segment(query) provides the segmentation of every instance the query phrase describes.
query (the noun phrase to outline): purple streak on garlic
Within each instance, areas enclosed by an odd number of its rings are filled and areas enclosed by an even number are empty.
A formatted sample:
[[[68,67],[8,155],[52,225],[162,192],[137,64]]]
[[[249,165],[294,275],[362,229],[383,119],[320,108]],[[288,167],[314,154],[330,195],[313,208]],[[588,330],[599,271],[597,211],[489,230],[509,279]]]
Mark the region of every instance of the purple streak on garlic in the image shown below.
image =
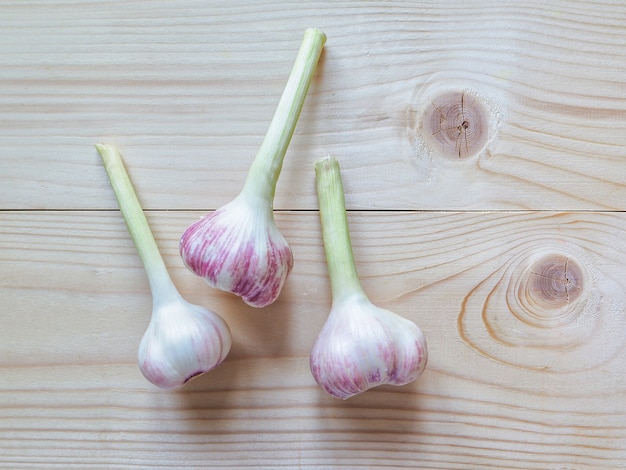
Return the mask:
[[[252,165],[242,191],[233,201],[190,225],[180,237],[180,254],[186,266],[213,287],[238,295],[249,305],[259,308],[273,303],[278,297],[287,277],[293,266],[292,250],[274,222],[273,203],[277,182],[285,155],[293,133],[326,38],[324,32],[310,27],[305,32],[299,52],[267,133]]]
[[[246,200],[245,195],[241,195],[228,204],[192,224],[182,235],[180,245],[182,258],[189,269],[205,279],[211,286],[238,295],[248,304],[255,307],[263,307],[272,303],[276,300],[293,265],[292,250],[274,222],[272,211],[268,211],[264,214]]]
[[[109,145],[95,145],[101,156],[126,224],[146,271],[153,299],[153,307],[151,321],[141,341],[138,353],[139,368],[145,378],[155,385],[165,389],[179,388],[192,378],[217,367],[225,358],[230,350],[232,341],[229,327],[221,317],[206,308],[187,302],[180,294],[173,283],[158,248],[117,149]]]
[[[222,318],[203,307],[189,303],[182,298],[175,297],[169,302],[158,306],[153,312],[152,318],[139,346],[139,367],[143,375],[152,383],[161,388],[168,389],[178,388],[193,378],[218,366],[226,357],[231,347],[231,337],[229,328]]]
[[[424,371],[428,356],[425,338],[420,329],[412,322],[390,311],[374,305],[364,293],[356,270],[347,223],[343,188],[338,161],[331,156],[316,162],[317,187],[324,244],[333,299],[330,314],[313,347],[310,357],[310,367],[315,380],[323,389],[334,397],[345,399],[380,385],[405,385],[416,379]]]
[[[420,329],[412,322],[390,311],[377,307],[366,298],[357,296],[345,302],[334,304],[327,320],[314,345],[310,359],[311,371],[316,381],[323,389],[334,397],[345,399],[382,384],[405,385],[416,379],[424,370],[427,360],[427,351],[424,337]]]

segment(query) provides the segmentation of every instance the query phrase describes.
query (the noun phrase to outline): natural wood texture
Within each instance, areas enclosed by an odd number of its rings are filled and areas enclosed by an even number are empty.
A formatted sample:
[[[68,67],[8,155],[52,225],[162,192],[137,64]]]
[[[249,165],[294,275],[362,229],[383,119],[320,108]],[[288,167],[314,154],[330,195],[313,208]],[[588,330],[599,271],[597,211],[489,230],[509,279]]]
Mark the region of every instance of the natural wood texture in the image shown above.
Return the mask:
[[[0,207],[15,209],[115,208],[113,198],[108,198],[93,143],[107,140],[121,146],[148,209],[217,208],[238,190],[271,118],[306,26],[321,27],[330,38],[287,157],[277,192],[277,209],[314,209],[316,205],[311,170],[313,160],[330,152],[340,158],[348,175],[349,207],[371,209],[626,209],[626,173],[623,169],[626,119],[625,48],[626,5],[619,1],[391,2],[256,2],[142,1],[22,2],[0,1],[2,74],[0,78],[2,158]],[[422,110],[449,90],[467,89],[489,102],[493,138],[482,155],[465,162],[449,162],[425,151],[416,138]]]
[[[382,387],[344,402],[331,398],[317,387],[308,369],[308,353],[328,311],[330,298],[316,213],[278,213],[276,219],[293,246],[296,264],[280,301],[264,310],[254,310],[231,296],[211,290],[184,268],[177,254],[178,234],[200,212],[149,212],[148,216],[175,281],[186,297],[220,312],[232,327],[234,342],[231,354],[219,368],[175,393],[159,391],[146,382],[135,365],[136,348],[149,319],[150,305],[145,276],[118,212],[8,212],[1,215],[3,334],[0,376],[0,463],[10,468],[83,468],[168,468],[285,467],[335,468],[345,465],[387,468],[622,468],[626,453],[626,335],[626,218],[623,214],[529,213],[350,213],[350,223],[356,257],[365,288],[374,300],[421,325],[429,341],[430,360],[426,373],[406,387]],[[516,273],[536,268],[536,260],[553,253],[564,253],[579,263],[582,291],[566,317],[539,317],[532,306],[513,303],[507,296],[518,297]]]
[[[78,2],[0,0],[0,469],[307,468],[542,469],[579,470],[626,468],[626,136],[626,4],[620,1],[379,1],[303,2],[86,0]],[[211,289],[184,268],[178,254],[178,237],[191,221],[229,201],[238,192],[273,113],[306,26],[323,28],[329,38],[283,167],[276,194],[277,222],[294,249],[295,267],[277,304],[254,310],[232,296]],[[329,310],[330,297],[315,194],[313,161],[330,152],[341,161],[356,261],[371,300],[416,322],[428,337],[430,359],[425,374],[407,387],[381,387],[343,402],[329,397],[315,384],[308,367],[308,354]],[[93,144],[104,141],[119,147],[174,280],[186,298],[222,314],[233,330],[234,346],[224,365],[175,392],[160,392],[142,377],[136,365],[136,350],[149,319],[151,304],[147,281]],[[488,132],[485,147],[465,141],[479,128]],[[423,114],[433,115],[427,135]]]

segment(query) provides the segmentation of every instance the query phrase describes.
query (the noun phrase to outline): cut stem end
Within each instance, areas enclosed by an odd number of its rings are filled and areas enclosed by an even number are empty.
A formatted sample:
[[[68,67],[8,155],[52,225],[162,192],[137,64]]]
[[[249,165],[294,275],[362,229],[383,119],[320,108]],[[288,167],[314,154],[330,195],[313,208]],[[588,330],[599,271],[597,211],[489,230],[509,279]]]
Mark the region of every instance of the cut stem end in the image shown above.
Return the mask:
[[[359,278],[354,259],[349,232],[345,203],[344,190],[338,161],[333,156],[328,156],[319,160],[315,163],[317,191],[322,229],[323,240],[334,303],[356,296],[365,297]]]
[[[245,183],[243,191],[257,196],[272,203],[278,178],[280,173],[285,155],[294,131],[327,36],[320,30],[316,28],[310,28],[305,31],[303,39],[286,85],[264,139],[252,165]]]
[[[174,295],[178,294],[172,282],[141,206],[123,163],[120,153],[115,146],[104,144],[97,144],[96,148],[102,159],[127,227],[143,264],[148,277],[152,294],[154,298],[158,297],[163,298],[169,295]]]

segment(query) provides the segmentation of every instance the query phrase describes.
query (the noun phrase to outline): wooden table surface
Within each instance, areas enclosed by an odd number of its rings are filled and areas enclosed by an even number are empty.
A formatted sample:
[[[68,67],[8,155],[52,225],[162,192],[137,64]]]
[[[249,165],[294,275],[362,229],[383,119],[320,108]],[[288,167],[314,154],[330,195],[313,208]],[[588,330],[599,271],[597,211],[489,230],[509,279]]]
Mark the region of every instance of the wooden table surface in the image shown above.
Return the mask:
[[[621,0],[571,1],[282,1],[32,1],[0,0],[0,467],[13,469],[400,468],[449,469],[626,469],[626,6]],[[277,303],[260,310],[245,306],[238,298],[212,289],[184,267],[177,251],[180,234],[192,222],[236,196],[275,109],[306,27],[324,29],[328,40],[288,152],[276,192],[276,222],[292,246],[296,264]],[[349,221],[359,273],[371,300],[416,322],[427,336],[430,356],[427,369],[418,380],[404,387],[383,386],[342,402],[319,389],[309,370],[308,354],[331,306],[317,207],[313,161],[327,154],[336,156],[342,165]],[[119,146],[173,280],[187,299],[217,311],[233,329],[233,348],[223,365],[175,392],[161,391],[146,381],[137,368],[136,351],[152,310],[147,281],[94,145],[101,141]],[[467,142],[470,125],[482,132],[483,141],[475,152]],[[455,108],[467,122],[453,122],[446,110]]]

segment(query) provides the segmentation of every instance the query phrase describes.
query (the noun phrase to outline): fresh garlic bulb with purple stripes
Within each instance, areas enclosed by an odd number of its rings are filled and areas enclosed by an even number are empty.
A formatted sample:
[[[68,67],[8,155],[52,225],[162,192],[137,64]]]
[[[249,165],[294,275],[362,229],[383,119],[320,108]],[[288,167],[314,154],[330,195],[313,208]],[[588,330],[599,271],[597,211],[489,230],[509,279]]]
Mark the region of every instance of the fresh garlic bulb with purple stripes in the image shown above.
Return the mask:
[[[317,188],[324,244],[333,299],[330,314],[312,349],[310,356],[310,368],[315,379],[322,388],[334,397],[345,399],[382,384],[404,385],[416,379],[425,369],[428,355],[426,341],[420,329],[412,322],[390,311],[378,307],[371,302],[363,290],[357,272],[352,250],[346,214],[343,186],[338,161],[330,156],[316,162]]]
[[[242,191],[233,201],[189,226],[182,235],[180,243],[180,254],[186,266],[213,287],[238,295],[248,304],[255,307],[265,307],[276,300],[293,265],[292,252],[276,225],[273,215],[273,203],[277,181],[282,167],[283,160],[293,133],[326,38],[323,32],[314,28],[306,30],[290,76],[264,140],[251,167]]]
[[[96,148],[101,156],[126,224],[146,271],[153,300],[153,307],[151,321],[141,341],[138,354],[139,367],[143,375],[153,384],[164,389],[179,388],[192,378],[216,367],[225,359],[230,350],[232,340],[229,328],[225,321],[215,313],[203,307],[192,304],[183,299],[173,283],[164,262],[122,161],[119,151],[111,145],[97,145]]]

